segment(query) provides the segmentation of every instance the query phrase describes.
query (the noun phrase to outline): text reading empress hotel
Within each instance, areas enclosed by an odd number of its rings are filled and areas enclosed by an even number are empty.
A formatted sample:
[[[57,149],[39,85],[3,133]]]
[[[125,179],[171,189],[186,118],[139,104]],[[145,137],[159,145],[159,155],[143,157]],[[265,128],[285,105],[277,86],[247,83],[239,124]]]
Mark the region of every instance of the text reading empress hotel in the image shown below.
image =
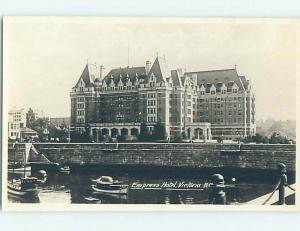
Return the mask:
[[[71,97],[71,129],[81,133],[89,132],[91,136],[98,137],[100,134],[110,136],[124,135],[133,137],[138,135],[141,131],[141,123],[151,133],[157,123],[165,127],[167,137],[171,139],[178,134],[184,132],[189,139],[208,141],[220,137],[228,139],[252,135],[256,133],[255,118],[255,100],[249,80],[237,73],[236,69],[230,69],[207,71],[184,72],[180,69],[168,71],[165,58],[157,57],[152,65],[148,60],[144,67],[129,67],[112,69],[106,76],[102,76],[103,70],[102,66],[98,67],[94,65],[87,64],[76,85],[72,88]]]

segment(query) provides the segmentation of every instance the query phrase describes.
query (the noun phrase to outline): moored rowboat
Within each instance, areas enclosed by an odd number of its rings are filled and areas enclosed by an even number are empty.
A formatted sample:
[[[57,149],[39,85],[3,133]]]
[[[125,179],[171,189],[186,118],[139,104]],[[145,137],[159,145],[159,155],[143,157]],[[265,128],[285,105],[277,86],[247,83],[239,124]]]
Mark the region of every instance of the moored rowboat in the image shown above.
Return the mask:
[[[26,177],[28,178],[23,178],[16,180],[14,179],[10,181],[8,181],[7,186],[8,194],[11,195],[22,197],[26,197],[37,196],[39,192],[38,188],[37,187],[38,179],[35,177]]]
[[[129,186],[125,184],[122,184],[122,182],[116,181],[114,181],[112,177],[106,176],[101,176],[100,178],[96,180],[91,180],[97,184],[95,184],[91,185],[92,188],[94,192],[98,193],[113,194],[127,194]]]

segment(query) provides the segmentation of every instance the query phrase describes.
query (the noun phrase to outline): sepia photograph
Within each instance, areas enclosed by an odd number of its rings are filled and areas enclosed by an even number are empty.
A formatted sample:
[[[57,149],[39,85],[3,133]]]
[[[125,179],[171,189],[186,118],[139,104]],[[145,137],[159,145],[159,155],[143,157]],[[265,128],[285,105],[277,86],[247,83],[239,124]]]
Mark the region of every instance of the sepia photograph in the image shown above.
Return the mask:
[[[299,210],[296,176],[298,170],[296,160],[296,97],[297,55],[299,20],[287,19],[190,18],[104,17],[3,17],[3,64],[2,205],[5,210],[188,210],[290,210]]]

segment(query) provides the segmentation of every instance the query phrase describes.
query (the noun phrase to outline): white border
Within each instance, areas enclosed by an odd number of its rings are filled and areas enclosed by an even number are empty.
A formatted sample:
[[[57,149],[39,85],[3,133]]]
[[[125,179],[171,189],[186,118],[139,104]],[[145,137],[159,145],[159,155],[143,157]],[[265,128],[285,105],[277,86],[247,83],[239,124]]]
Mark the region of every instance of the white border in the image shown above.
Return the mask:
[[[89,22],[93,22],[101,20],[104,23],[120,22],[120,20],[125,23],[134,23],[142,21],[145,23],[155,22],[164,23],[212,23],[216,22],[221,23],[255,23],[262,22],[267,23],[284,22],[295,23],[298,27],[300,24],[300,19],[262,19],[258,18],[254,19],[245,18],[241,19],[235,18],[178,18],[170,17],[166,18],[154,17],[97,17],[5,17],[3,23],[3,107],[2,117],[3,115],[2,152],[2,205],[4,210],[17,211],[299,211],[300,207],[298,202],[299,194],[299,183],[296,184],[296,205],[283,206],[241,205],[155,205],[151,205],[147,204],[139,205],[122,204],[114,205],[101,204],[97,205],[89,204],[44,204],[25,204],[9,203],[7,199],[7,155],[8,145],[6,137],[8,129],[7,125],[8,109],[6,79],[9,75],[6,57],[9,51],[6,49],[5,44],[7,39],[5,32],[6,28],[10,22],[14,22],[14,20],[22,20],[22,22],[33,22],[37,20],[41,21],[46,20],[51,20],[56,22],[69,21],[75,22],[85,20]],[[298,76],[300,64],[299,63],[299,46],[297,46],[297,76]],[[297,99],[300,99],[299,92],[299,82],[297,79]],[[297,29],[297,38],[300,43],[300,33]],[[300,173],[296,170],[296,178],[299,179]],[[299,165],[299,158],[297,158],[296,162],[297,170]],[[299,119],[299,107],[297,107],[297,116]],[[299,136],[297,136],[297,144],[299,144],[300,140]],[[299,123],[297,123],[297,131],[300,131],[299,127]],[[298,154],[298,146],[296,151]]]

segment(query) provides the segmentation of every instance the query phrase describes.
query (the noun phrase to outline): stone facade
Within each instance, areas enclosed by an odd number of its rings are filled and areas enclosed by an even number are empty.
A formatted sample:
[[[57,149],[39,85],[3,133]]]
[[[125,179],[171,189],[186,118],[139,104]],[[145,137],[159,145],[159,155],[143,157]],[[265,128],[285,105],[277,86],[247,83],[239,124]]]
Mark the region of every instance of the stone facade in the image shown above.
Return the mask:
[[[235,69],[193,72],[184,72],[180,69],[170,71],[167,67],[165,58],[157,57],[152,65],[148,60],[144,67],[131,67],[112,69],[107,75],[103,76],[103,67],[87,64],[76,85],[72,88],[71,97],[71,128],[81,133],[88,131],[94,138],[104,133],[111,135],[124,135],[140,134],[140,125],[144,123],[151,134],[156,124],[161,124],[165,129],[167,138],[173,138],[184,131],[189,139],[207,141],[221,136],[225,139],[231,139],[255,134],[255,99],[251,89],[251,83],[243,76],[239,76]]]
[[[105,143],[89,144],[35,143],[34,146],[39,152],[44,154],[48,159],[56,163],[63,164],[76,164],[117,166],[150,166],[173,167],[210,168],[230,168],[247,169],[276,170],[277,164],[281,162],[286,164],[288,171],[296,171],[296,145],[282,144],[217,144],[209,143],[205,144],[199,143],[158,143],[154,145],[151,143]],[[19,150],[18,146],[21,146],[25,144],[18,144],[14,148]]]

